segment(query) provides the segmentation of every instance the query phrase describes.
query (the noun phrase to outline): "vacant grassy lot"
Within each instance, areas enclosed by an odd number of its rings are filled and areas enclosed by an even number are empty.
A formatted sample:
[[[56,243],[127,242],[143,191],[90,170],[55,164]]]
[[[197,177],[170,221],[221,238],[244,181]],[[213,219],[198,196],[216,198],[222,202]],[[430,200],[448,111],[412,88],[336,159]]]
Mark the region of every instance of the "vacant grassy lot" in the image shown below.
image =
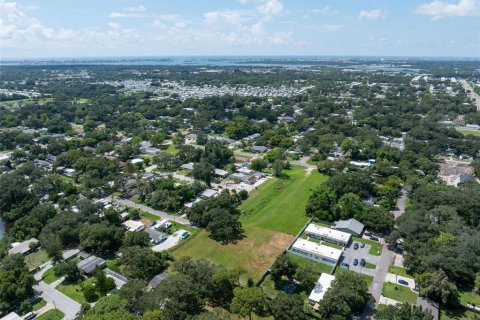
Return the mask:
[[[382,295],[388,298],[389,298],[405,303],[416,304],[418,296],[418,295],[409,288],[401,285],[398,285],[390,283],[385,283],[382,291]]]
[[[456,130],[464,135],[469,135],[480,136],[480,130],[470,130],[462,129],[458,129]]]
[[[44,251],[43,250],[39,250],[39,251],[31,253],[25,257],[25,262],[29,270],[32,270],[38,267],[49,260],[48,254]]]
[[[308,220],[304,212],[304,208],[310,194],[309,190],[324,181],[326,177],[316,172],[306,175],[304,169],[299,167],[293,167],[293,169],[285,172],[288,177],[281,179],[271,179],[252,192],[249,198],[240,207],[243,213],[240,219],[245,231],[245,238],[235,244],[223,245],[212,240],[208,236],[208,232],[202,231],[197,235],[193,235],[189,241],[182,244],[172,252],[175,257],[184,256],[190,256],[194,258],[205,258],[228,267],[244,269],[255,281],[259,279],[264,272],[268,269],[278,255],[284,251],[293,238],[293,235],[297,234]]]
[[[305,214],[304,208],[310,194],[310,190],[327,180],[327,177],[316,172],[307,175],[303,167],[294,167],[291,170],[285,171],[287,177],[279,179],[275,178],[268,181],[261,185],[258,189],[252,192],[250,196],[240,207],[244,214],[242,215],[241,220],[244,226],[253,226],[294,235],[298,233],[308,220]]]
[[[64,313],[57,309],[54,309],[50,310],[40,316],[35,319],[37,320],[59,320],[63,319],[64,315]]]
[[[400,267],[394,266],[390,266],[388,270],[388,272],[402,276],[406,277],[413,278],[413,276],[408,274],[406,269]]]
[[[43,274],[42,279],[45,283],[50,284],[59,279],[61,278],[55,274],[55,267],[53,267],[49,269]]]
[[[480,295],[475,294],[471,289],[464,289],[460,288],[459,291],[460,296],[460,300],[461,304],[465,305],[467,304],[471,304],[476,306],[480,306]]]

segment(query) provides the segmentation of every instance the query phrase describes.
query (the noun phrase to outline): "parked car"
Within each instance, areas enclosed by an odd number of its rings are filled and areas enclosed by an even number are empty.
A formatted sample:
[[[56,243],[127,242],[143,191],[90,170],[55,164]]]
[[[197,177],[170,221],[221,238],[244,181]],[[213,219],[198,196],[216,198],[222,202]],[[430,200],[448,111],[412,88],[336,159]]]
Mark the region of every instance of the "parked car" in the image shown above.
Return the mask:
[[[365,246],[365,243],[361,243],[360,246],[362,248],[366,247]]]
[[[375,241],[379,241],[379,238],[374,236],[372,236],[368,239]]]
[[[408,286],[409,284],[406,280],[400,279],[399,278],[398,283],[403,285]]]
[[[32,312],[27,313],[23,318],[25,320],[30,320],[34,319],[37,315],[36,313],[32,311]]]
[[[183,232],[181,235],[182,239],[185,239],[189,237],[190,233],[187,231]]]
[[[342,263],[341,266],[347,269],[349,269],[349,264],[347,263]]]
[[[354,259],[353,261],[353,265],[356,266],[358,265],[358,259]]]
[[[354,243],[354,247],[353,245],[354,250],[357,250],[359,246],[359,244],[358,243]]]
[[[360,261],[360,266],[364,267],[362,266],[364,266],[366,262],[364,258],[363,257]]]

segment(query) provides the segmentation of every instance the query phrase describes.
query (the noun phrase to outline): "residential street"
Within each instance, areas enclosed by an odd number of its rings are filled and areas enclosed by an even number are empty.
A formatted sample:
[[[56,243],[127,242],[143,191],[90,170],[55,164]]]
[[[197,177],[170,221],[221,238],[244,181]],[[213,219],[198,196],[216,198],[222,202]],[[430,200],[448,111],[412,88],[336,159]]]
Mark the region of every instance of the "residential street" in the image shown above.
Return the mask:
[[[61,311],[65,314],[65,320],[71,320],[75,319],[76,314],[80,311],[81,305],[77,302],[68,297],[54,288],[53,284],[49,285],[42,281],[41,281],[33,288],[38,292],[39,292],[41,297],[46,301]]]
[[[307,161],[310,157],[311,156],[305,156],[300,159],[295,161],[291,161],[291,164],[301,166],[306,168],[308,173],[309,173],[317,169],[318,168],[314,165],[309,164]]]
[[[480,96],[475,92],[471,86],[466,80],[463,79],[459,80],[459,81],[465,90],[469,90],[470,91],[469,96],[475,102],[473,102],[477,109],[477,111],[480,111]]]
[[[190,221],[187,219],[179,216],[175,216],[162,211],[157,210],[144,205],[138,204],[130,200],[125,199],[121,199],[117,197],[114,197],[115,201],[121,204],[126,206],[144,211],[165,219],[173,221],[186,225],[190,225]]]

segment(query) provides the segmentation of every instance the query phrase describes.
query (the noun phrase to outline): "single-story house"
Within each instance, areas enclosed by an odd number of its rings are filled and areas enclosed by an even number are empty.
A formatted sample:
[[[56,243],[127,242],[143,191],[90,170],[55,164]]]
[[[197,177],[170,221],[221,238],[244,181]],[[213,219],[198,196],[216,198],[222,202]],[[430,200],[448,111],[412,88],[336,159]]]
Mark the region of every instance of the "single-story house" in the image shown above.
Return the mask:
[[[117,289],[119,289],[124,285],[129,282],[129,278],[123,275],[108,268],[107,267],[104,271],[107,277],[112,278],[114,281]]]
[[[20,320],[24,319],[17,314],[18,313],[12,312],[10,313],[5,316],[1,318],[0,319],[1,320]]]
[[[342,255],[343,251],[332,247],[320,244],[300,238],[295,241],[295,242],[288,251],[293,254],[301,256],[311,260],[321,262],[327,264],[331,266],[335,266]]]
[[[309,303],[315,307],[313,308],[317,307],[317,305],[323,298],[325,294],[331,286],[333,281],[336,277],[327,273],[322,273],[320,277],[316,283],[314,288],[311,292],[308,298]]]
[[[76,170],[72,168],[65,168],[63,171],[63,173],[65,176],[72,177],[75,175]]]
[[[154,244],[157,244],[167,239],[167,235],[164,233],[151,228],[146,228],[144,231],[148,234],[150,238],[150,242]]]
[[[180,166],[181,169],[186,170],[193,170],[194,163],[192,162],[188,163],[187,163]]]
[[[347,246],[351,238],[351,234],[342,231],[329,228],[310,223],[305,230],[305,233],[310,237],[334,243],[343,246]]]
[[[130,220],[128,220],[122,223],[123,226],[126,230],[131,232],[142,231],[145,229],[145,225],[140,221]]]
[[[339,221],[335,223],[335,229],[341,231],[348,233],[352,234],[351,235],[359,237],[363,232],[365,227],[362,223],[357,220],[352,218],[353,219],[343,220],[339,220]]]
[[[263,153],[267,151],[268,149],[267,147],[263,146],[252,146],[251,149],[252,152],[257,153]]]
[[[144,160],[140,158],[134,158],[136,159],[132,159],[131,162],[131,163],[135,165],[136,164],[145,162],[144,161]]]
[[[127,190],[131,189],[137,186],[138,182],[134,179],[128,179],[126,183],[124,185],[124,189]]]
[[[106,263],[106,261],[102,258],[91,255],[91,256],[77,263],[77,268],[84,274],[90,275],[95,272],[96,269],[99,268],[103,267]]]
[[[9,249],[8,254],[15,254],[20,253],[18,254],[26,255],[28,254],[33,250],[30,246],[38,244],[39,241],[35,238],[31,238],[31,239],[21,242],[12,243],[11,245],[11,249]]]
[[[201,194],[202,197],[211,198],[209,197],[214,197],[218,195],[218,192],[216,190],[210,189],[205,189]]]
[[[162,272],[164,273],[159,274],[152,278],[153,279],[149,282],[149,286],[148,286],[150,289],[151,290],[155,289],[160,283],[161,282],[167,278],[168,278],[168,274],[166,272]]]
[[[229,172],[221,169],[215,169],[214,172],[215,175],[222,178],[226,178],[229,174]]]

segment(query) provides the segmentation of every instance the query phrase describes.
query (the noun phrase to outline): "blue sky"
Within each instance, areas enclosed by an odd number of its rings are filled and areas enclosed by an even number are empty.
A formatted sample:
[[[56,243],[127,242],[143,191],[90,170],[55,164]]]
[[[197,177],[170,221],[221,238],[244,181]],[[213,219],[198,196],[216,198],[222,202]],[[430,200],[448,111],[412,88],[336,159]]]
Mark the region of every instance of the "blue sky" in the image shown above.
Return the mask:
[[[80,1],[38,0],[26,0],[10,1],[0,0],[0,58],[108,56],[226,55],[351,55],[392,56],[455,56],[480,57],[480,0],[284,0],[84,0]]]

